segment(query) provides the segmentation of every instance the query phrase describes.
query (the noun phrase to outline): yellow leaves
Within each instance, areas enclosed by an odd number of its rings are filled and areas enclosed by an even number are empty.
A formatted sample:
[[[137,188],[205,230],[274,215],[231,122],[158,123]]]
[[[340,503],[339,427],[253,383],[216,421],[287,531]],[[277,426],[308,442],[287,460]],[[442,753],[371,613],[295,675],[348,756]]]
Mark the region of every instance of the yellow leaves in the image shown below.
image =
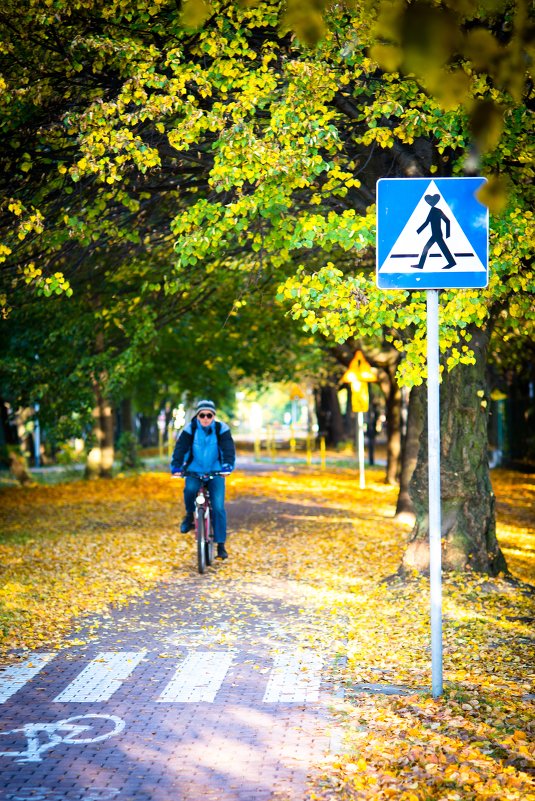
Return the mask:
[[[21,216],[23,212],[23,206],[19,201],[11,200],[8,203],[8,210],[17,216]]]
[[[183,0],[181,7],[181,22],[186,28],[195,29],[199,29],[212,12],[212,6],[205,0]]]
[[[403,60],[403,52],[399,46],[383,44],[375,44],[370,49],[370,57],[380,65],[385,70],[389,72],[395,72],[400,66]]]
[[[28,209],[18,202],[13,201],[8,204],[8,209],[21,218],[18,225],[17,234],[18,239],[22,241],[31,233],[41,233],[44,227],[44,218],[40,211],[36,208]]]
[[[32,262],[25,267],[23,271],[25,278],[26,283],[29,283],[42,276],[42,270],[35,267],[35,263]]]
[[[301,644],[313,642],[316,649],[347,654],[348,668],[337,667],[336,678],[343,681],[347,693],[338,713],[345,728],[345,752],[313,786],[310,797],[365,801],[415,799],[426,801],[519,801],[532,795],[533,787],[528,775],[531,752],[529,710],[523,696],[531,690],[526,667],[531,657],[529,618],[533,616],[533,597],[509,582],[475,575],[444,575],[445,696],[437,700],[430,698],[428,579],[416,574],[381,582],[396,572],[405,544],[406,530],[393,519],[397,488],[384,485],[382,468],[368,469],[366,490],[359,490],[355,469],[297,470],[293,467],[265,474],[235,473],[228,481],[231,560],[214,570],[199,597],[199,609],[209,602],[211,623],[219,603],[224,605],[227,629],[209,626],[202,632],[208,641],[239,647],[245,625],[257,614],[262,622],[265,604],[288,593],[300,616],[290,634]],[[4,647],[35,647],[72,637],[72,616],[104,611],[112,603],[121,605],[161,583],[173,582],[172,597],[178,597],[184,580],[191,581],[195,557],[192,541],[177,533],[181,512],[181,487],[164,474],[147,474],[137,478],[2,491],[3,530],[9,535],[0,545],[5,584],[3,594],[13,606],[0,611],[2,626],[10,628]],[[514,576],[533,577],[534,564],[523,561],[535,552],[533,516],[535,485],[532,477],[504,471],[491,472],[498,505],[498,538],[511,549],[510,566]],[[404,696],[358,691],[357,681],[387,687],[405,685]],[[261,600],[257,607],[252,603],[246,615],[229,600],[233,593],[243,599],[245,587]],[[238,512],[243,500],[247,513]]]
[[[487,182],[483,184],[476,194],[479,201],[489,208],[490,213],[496,215],[503,211],[507,203],[508,195],[508,183],[502,176],[491,176]]]
[[[0,243],[0,263],[4,262],[6,259],[6,257],[10,255],[12,251],[12,249],[6,245]]]

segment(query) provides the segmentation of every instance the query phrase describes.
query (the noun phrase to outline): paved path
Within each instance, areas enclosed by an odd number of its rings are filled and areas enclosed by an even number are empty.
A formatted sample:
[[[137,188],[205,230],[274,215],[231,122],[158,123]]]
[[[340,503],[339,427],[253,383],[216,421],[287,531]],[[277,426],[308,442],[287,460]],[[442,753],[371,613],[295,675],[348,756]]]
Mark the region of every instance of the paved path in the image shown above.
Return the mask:
[[[305,646],[295,633],[303,622],[299,612],[305,590],[296,583],[274,578],[237,583],[225,578],[225,564],[219,564],[202,578],[192,570],[190,577],[160,585],[155,591],[106,618],[96,630],[89,627],[77,635],[81,644],[56,653],[45,649],[0,672],[0,798],[4,801],[263,801],[304,801],[307,772],[328,753],[331,730],[329,707],[337,688],[330,684],[331,656],[310,638]]]

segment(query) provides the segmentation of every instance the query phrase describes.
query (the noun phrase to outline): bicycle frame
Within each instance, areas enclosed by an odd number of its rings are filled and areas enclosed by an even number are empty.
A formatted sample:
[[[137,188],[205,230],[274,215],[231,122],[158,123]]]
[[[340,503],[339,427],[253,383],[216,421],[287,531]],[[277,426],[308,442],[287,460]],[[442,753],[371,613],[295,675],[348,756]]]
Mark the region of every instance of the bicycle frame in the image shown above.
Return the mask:
[[[201,574],[205,572],[206,565],[212,565],[214,557],[213,554],[214,542],[212,522],[212,513],[208,483],[214,476],[223,474],[219,472],[207,474],[201,474],[190,472],[185,472],[185,477],[189,476],[194,477],[200,480],[200,486],[197,491],[195,501],[194,516],[197,551],[198,569]]]
[[[194,510],[195,527],[197,538],[199,535],[199,518],[202,516],[206,522],[210,524],[204,527],[204,538],[207,543],[211,535],[211,507],[208,487],[203,483],[199,488],[195,500],[195,512]]]

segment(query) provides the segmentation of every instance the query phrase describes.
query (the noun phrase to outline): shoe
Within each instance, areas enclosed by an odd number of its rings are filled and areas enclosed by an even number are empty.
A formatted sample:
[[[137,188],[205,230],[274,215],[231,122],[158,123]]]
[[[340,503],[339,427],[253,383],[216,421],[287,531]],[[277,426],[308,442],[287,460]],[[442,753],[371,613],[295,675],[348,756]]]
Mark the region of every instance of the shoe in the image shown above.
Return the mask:
[[[228,558],[228,554],[223,543],[217,543],[217,558],[219,558],[223,560]]]
[[[181,524],[180,529],[181,533],[186,533],[192,529],[194,525],[193,515],[187,514],[184,518]]]

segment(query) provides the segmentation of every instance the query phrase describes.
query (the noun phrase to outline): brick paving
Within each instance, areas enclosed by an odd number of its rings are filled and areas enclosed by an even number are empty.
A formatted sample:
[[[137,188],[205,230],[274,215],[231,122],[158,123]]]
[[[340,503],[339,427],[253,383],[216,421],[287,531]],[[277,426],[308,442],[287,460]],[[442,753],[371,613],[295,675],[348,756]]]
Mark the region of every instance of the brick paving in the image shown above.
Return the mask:
[[[300,588],[268,577],[261,587],[253,581],[237,586],[225,578],[225,565],[219,565],[203,578],[193,573],[186,581],[164,583],[150,594],[103,619],[100,627],[75,634],[82,644],[58,652],[0,706],[0,799],[11,801],[304,801],[308,774],[328,753],[331,722],[328,709],[336,689],[328,683],[330,654],[319,654],[313,645],[304,650],[291,633],[299,618]],[[173,687],[181,700],[166,700],[166,689],[177,675]],[[103,700],[80,700],[85,681],[90,699],[103,696]],[[213,701],[196,700],[199,694],[212,692]],[[320,685],[317,662],[324,657]],[[191,677],[179,672],[193,665]],[[281,696],[276,687],[289,681]],[[281,673],[273,679],[277,659]],[[271,692],[265,694],[271,677]]]

